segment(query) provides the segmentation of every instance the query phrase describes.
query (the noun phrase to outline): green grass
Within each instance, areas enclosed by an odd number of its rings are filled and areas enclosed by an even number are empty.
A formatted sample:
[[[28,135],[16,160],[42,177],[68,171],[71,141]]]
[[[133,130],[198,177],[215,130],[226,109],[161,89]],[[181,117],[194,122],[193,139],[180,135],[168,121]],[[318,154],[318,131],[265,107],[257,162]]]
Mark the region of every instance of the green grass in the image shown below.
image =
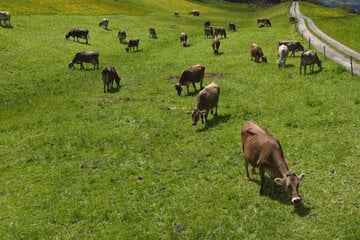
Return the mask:
[[[285,69],[278,70],[276,46],[278,39],[298,39],[306,43],[287,21],[288,3],[257,11],[244,5],[180,1],[174,1],[174,5],[182,6],[180,18],[172,17],[174,9],[164,4],[159,9],[149,1],[137,1],[139,10],[144,14],[115,14],[109,10],[110,32],[96,26],[104,14],[84,13],[59,14],[51,15],[44,12],[28,14],[21,12],[15,13],[12,22],[13,28],[0,28],[0,113],[0,239],[269,239],[356,239],[359,235],[359,179],[358,174],[360,151],[359,125],[360,87],[359,76],[351,77],[350,73],[330,60],[324,60],[322,72],[299,76],[299,57],[289,58]],[[246,182],[240,140],[240,130],[243,123],[250,119],[267,129],[281,142],[291,169],[297,173],[305,172],[308,178],[299,187],[304,203],[297,207],[292,206],[285,193],[272,197],[270,183],[264,197],[258,196],[259,176],[254,175],[254,182]],[[205,63],[207,73],[222,73],[223,77],[205,78],[205,85],[215,80],[222,88],[217,119],[210,116],[208,125],[191,126],[191,118],[184,113],[195,106],[195,96],[177,96],[172,76],[180,75],[183,69],[197,63]],[[221,40],[220,55],[214,56],[208,39],[203,38],[203,22],[210,19],[214,26],[226,26],[230,20],[237,24],[238,31]],[[83,49],[100,51],[100,70],[92,70],[92,65],[85,65],[87,70],[68,69],[67,65],[75,53]],[[104,94],[100,76],[101,68],[113,64],[122,77],[120,90]],[[127,53],[116,38],[119,28],[127,29],[128,37],[140,37],[139,53]],[[65,39],[66,32],[74,26],[87,27],[90,32],[90,44],[86,45]],[[261,45],[269,60],[269,64],[257,64],[250,60],[250,46],[253,41]],[[273,27],[260,29],[256,28],[256,17],[271,17]],[[188,33],[190,47],[182,48],[178,40],[181,30]],[[184,10],[194,8],[204,9],[200,17],[189,16]],[[151,26],[156,28],[159,39],[150,39],[147,30]],[[10,11],[18,5],[8,1],[2,4]],[[183,227],[178,233],[172,230],[178,225]],[[56,9],[62,2],[55,2],[51,5]],[[105,2],[101,9],[112,8]]]
[[[360,34],[360,17],[358,14],[354,14],[348,13],[345,9],[337,8],[330,8],[304,2],[301,2],[300,9],[301,13],[311,18],[319,29],[320,29],[326,34],[349,47],[356,51],[360,52],[360,42],[358,41],[358,37]]]

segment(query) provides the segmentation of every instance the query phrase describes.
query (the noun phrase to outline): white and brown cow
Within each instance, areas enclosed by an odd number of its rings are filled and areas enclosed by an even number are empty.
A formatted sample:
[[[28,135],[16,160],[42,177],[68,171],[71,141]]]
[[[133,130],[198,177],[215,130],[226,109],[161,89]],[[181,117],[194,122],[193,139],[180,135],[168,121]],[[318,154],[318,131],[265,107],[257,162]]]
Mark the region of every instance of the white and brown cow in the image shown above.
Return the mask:
[[[273,182],[273,192],[275,193],[276,184],[285,186],[285,189],[289,195],[293,204],[301,200],[298,191],[300,181],[304,179],[305,175],[304,172],[298,176],[292,172],[290,170],[285,160],[282,148],[279,141],[275,138],[265,129],[260,127],[253,122],[249,121],[244,124],[241,131],[242,145],[245,163],[246,179],[250,179],[248,168],[249,164],[253,166],[253,172],[256,166],[259,170],[260,178],[260,185],[259,194],[264,195],[265,179],[265,172],[269,175]]]
[[[260,27],[261,23],[263,28],[265,25],[266,27],[269,26],[271,27],[271,23],[270,19],[266,18],[258,18],[257,21],[258,26]]]
[[[184,32],[183,31],[180,35],[180,44],[185,47],[186,45],[187,47],[187,41],[188,37],[186,33]]]
[[[278,52],[279,60],[277,61],[278,67],[279,69],[281,66],[285,67],[286,65],[286,60],[288,56],[289,51],[287,46],[285,44],[278,46]]]
[[[303,51],[305,50],[302,44],[298,41],[279,41],[278,44],[278,46],[283,45],[283,44],[287,46],[289,51],[290,52],[291,52],[290,56],[295,56],[295,52],[298,51]]]
[[[262,61],[263,62],[267,63],[267,58],[264,54],[261,47],[258,45],[254,43],[251,46],[251,61],[254,57],[255,61],[255,62],[259,62],[260,57]]]
[[[214,54],[218,54],[219,53],[220,41],[217,37],[214,37],[212,40],[212,46]]]
[[[304,74],[306,74],[306,69],[307,65],[310,65],[311,74],[312,72],[313,74],[314,64],[317,64],[320,70],[322,69],[322,63],[318,56],[316,52],[312,50],[307,50],[309,51],[305,51],[301,54],[300,65],[300,74],[302,74],[302,67],[304,67]]]
[[[118,87],[119,87],[121,78],[118,74],[114,66],[107,66],[109,67],[105,67],[102,71],[102,79],[104,87],[104,93],[109,92],[110,87],[113,88],[113,85],[114,79]]]
[[[108,29],[109,19],[105,18],[103,18],[99,23],[99,27],[103,27],[102,26],[106,29]]]
[[[133,38],[129,40],[128,45],[125,49],[127,53],[128,52],[129,52],[131,48],[134,53],[136,47],[136,51],[138,51],[138,47],[140,39],[138,38]]]
[[[207,122],[208,113],[211,112],[212,114],[215,107],[215,111],[214,116],[217,116],[217,111],[220,92],[220,87],[214,82],[212,82],[212,83],[201,90],[197,96],[197,101],[195,107],[192,111],[187,112],[188,115],[189,113],[192,117],[192,125],[196,125],[199,119],[199,117],[201,117],[202,123]]]
[[[0,11],[0,25],[7,27],[11,26],[10,21],[11,16],[9,12],[5,11]]]
[[[94,70],[96,66],[98,69],[99,61],[99,53],[96,51],[82,51],[76,53],[73,59],[68,65],[69,68],[73,68],[74,66],[74,64],[80,64],[82,70],[83,68],[84,70],[83,62],[90,63],[92,63],[94,66]]]
[[[88,29],[73,28],[65,35],[66,39],[73,37],[74,42],[76,39],[79,43],[79,38],[85,39],[86,40],[86,44],[88,44],[88,39],[90,39],[89,33]]]
[[[204,37],[209,38],[209,37],[213,38],[214,34],[213,28],[211,27],[206,27],[204,30]]]
[[[184,85],[187,87],[187,92],[189,95],[189,84],[192,83],[196,93],[196,88],[195,83],[198,82],[200,83],[200,89],[204,88],[203,87],[202,85],[204,77],[205,70],[205,66],[202,64],[196,64],[196,65],[186,68],[183,72],[180,78],[178,83],[175,85],[175,89],[176,89],[179,96],[181,95],[182,89]]]

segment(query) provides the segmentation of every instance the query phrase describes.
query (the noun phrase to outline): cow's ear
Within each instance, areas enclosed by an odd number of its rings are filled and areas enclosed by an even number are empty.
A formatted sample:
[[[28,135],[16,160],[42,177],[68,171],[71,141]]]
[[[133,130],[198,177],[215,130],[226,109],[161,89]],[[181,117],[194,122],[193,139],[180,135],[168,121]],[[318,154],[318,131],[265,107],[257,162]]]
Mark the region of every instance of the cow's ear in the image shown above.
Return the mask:
[[[301,173],[303,174],[300,174],[298,178],[299,178],[299,181],[301,181],[305,179],[305,173]]]
[[[274,182],[279,185],[283,185],[285,183],[285,179],[280,178],[276,178],[275,177]]]

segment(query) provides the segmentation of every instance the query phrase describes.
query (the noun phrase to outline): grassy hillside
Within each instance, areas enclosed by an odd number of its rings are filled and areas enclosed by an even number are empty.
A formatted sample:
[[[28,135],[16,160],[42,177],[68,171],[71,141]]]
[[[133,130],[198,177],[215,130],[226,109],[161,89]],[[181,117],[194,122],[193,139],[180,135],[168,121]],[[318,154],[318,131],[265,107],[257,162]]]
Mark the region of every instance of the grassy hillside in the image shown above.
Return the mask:
[[[42,10],[32,1],[1,2],[0,8],[14,12],[11,28],[0,28],[0,113],[0,239],[283,239],[287,238],[300,239],[356,239],[359,235],[359,176],[360,139],[359,132],[360,80],[330,60],[323,60],[323,70],[305,76],[299,74],[299,54],[287,60],[287,68],[277,69],[277,40],[297,39],[307,44],[288,22],[289,3],[255,11],[246,5],[221,3],[214,1],[172,1],[174,7],[144,0],[135,2],[91,1],[77,3],[84,11],[65,11],[66,1],[54,1]],[[293,206],[284,191],[279,187],[279,195],[273,196],[269,178],[265,197],[258,196],[259,176],[254,174],[254,181],[246,182],[240,139],[240,128],[246,120],[252,120],[265,127],[281,142],[288,162],[292,170],[298,174],[305,172],[308,178],[301,185],[299,191],[303,198],[301,205]],[[173,86],[184,68],[202,62],[206,67],[205,85],[215,81],[221,88],[218,117],[209,116],[209,123],[192,126],[190,116],[185,113],[195,107],[195,94],[177,96]],[[220,54],[214,57],[209,40],[203,37],[203,22],[209,19],[213,26],[226,26],[230,20],[237,24],[238,31],[221,40]],[[93,70],[91,65],[85,64],[86,70],[68,69],[68,63],[78,50],[97,50],[100,54],[100,68]],[[104,95],[101,79],[101,68],[113,64],[122,77],[120,88]],[[127,53],[117,39],[118,29],[125,29],[129,37],[140,37],[139,51]],[[74,26],[89,28],[90,40],[88,45],[64,39],[67,31]],[[269,60],[267,64],[250,62],[250,46],[253,41],[261,45]],[[273,26],[259,29],[255,26],[257,17],[270,17]],[[189,34],[189,47],[179,46],[179,35],[183,30]],[[98,28],[98,22],[104,17],[110,18],[110,30]],[[148,27],[156,27],[158,39],[149,39]],[[187,14],[191,9],[201,9],[200,18]],[[27,3],[34,12],[29,14],[20,9]],[[180,17],[172,17],[175,7],[180,11]]]
[[[353,14],[349,13],[345,10],[340,8],[334,8],[324,7],[319,5],[301,2],[300,11],[305,15],[311,18],[318,27],[325,33],[338,41],[355,50],[356,51],[360,52],[360,43],[357,36],[360,36],[360,14]]]

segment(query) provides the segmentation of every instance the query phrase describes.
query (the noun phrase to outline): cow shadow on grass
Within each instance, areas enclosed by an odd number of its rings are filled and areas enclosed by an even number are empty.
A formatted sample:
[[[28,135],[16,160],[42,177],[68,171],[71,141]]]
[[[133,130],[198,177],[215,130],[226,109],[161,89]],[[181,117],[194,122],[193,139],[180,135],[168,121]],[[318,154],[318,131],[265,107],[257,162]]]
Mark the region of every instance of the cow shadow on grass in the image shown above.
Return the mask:
[[[120,91],[122,87],[122,85],[118,85],[120,86],[113,87],[109,89],[108,89],[107,93],[111,93],[112,94],[116,93]]]
[[[208,117],[208,121],[203,128],[199,129],[197,129],[197,132],[201,132],[206,131],[209,129],[214,127],[221,123],[225,123],[230,119],[231,115],[229,114],[215,116],[209,113]]]
[[[273,186],[272,181],[266,174],[265,176],[265,188],[263,197],[264,196],[265,196],[273,200],[277,200],[279,203],[290,206],[293,205],[294,209],[293,213],[296,213],[298,216],[303,217],[309,215],[311,208],[304,205],[303,201],[298,202],[300,203],[293,204],[291,203],[291,199],[285,191],[283,186],[276,186],[275,184],[276,189],[274,194],[273,190]],[[256,183],[260,188],[260,180],[252,178],[249,181]]]

